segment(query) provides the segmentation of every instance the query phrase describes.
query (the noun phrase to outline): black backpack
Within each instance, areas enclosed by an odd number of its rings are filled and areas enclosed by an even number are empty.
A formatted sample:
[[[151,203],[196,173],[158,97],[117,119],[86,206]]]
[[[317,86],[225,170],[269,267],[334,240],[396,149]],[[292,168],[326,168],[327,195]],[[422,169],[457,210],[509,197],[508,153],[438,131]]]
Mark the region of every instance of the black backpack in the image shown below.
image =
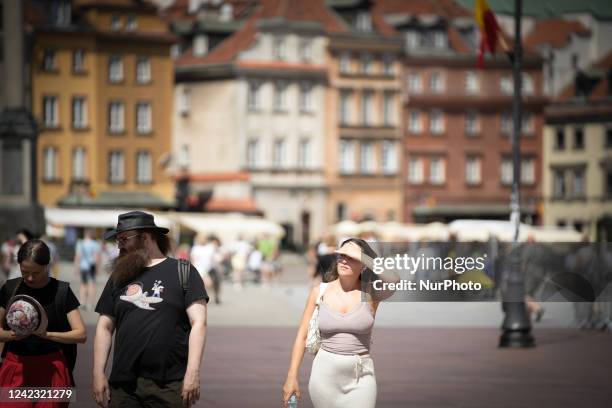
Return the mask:
[[[68,321],[65,306],[67,300],[69,285],[69,283],[57,280],[58,284],[57,292],[54,303],[55,310],[59,320],[59,332],[71,331],[71,327]],[[77,344],[68,344],[58,343],[66,360],[73,384],[74,384],[73,372],[76,363],[77,353]],[[7,300],[15,296],[15,295],[22,281],[22,278],[17,278],[6,281],[6,291],[12,295]],[[2,357],[4,357],[6,353],[6,348],[3,348]],[[3,326],[7,327],[5,318]]]

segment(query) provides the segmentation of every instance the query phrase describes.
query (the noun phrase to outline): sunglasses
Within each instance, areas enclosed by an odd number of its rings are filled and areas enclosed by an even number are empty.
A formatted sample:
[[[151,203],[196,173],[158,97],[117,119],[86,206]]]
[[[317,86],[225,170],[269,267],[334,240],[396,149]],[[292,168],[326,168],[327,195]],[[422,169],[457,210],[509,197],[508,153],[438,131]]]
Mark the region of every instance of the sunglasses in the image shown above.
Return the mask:
[[[348,262],[354,261],[354,259],[344,254],[336,254],[336,261],[339,262],[345,261]]]
[[[116,238],[115,243],[118,245],[124,245],[130,239],[138,236],[141,234],[137,233],[139,234],[134,234],[130,236],[120,237],[122,238]]]

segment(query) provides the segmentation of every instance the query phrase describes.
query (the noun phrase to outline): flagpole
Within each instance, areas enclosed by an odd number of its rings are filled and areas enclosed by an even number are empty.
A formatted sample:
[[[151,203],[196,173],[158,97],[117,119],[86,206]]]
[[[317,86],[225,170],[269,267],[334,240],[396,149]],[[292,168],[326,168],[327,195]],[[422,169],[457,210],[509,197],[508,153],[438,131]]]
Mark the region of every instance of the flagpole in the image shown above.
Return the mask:
[[[522,108],[521,72],[522,62],[521,28],[522,6],[522,0],[515,0],[514,24],[515,40],[514,49],[511,55],[511,60],[513,67],[514,88],[513,105],[513,124],[512,141],[513,175],[511,199],[510,205],[511,209],[510,219],[514,232],[512,248],[504,268],[505,280],[502,308],[505,313],[499,345],[501,347],[535,347],[535,341],[531,333],[531,322],[526,310],[524,299],[524,271],[522,271],[518,247],[518,243],[520,223],[520,174],[521,166],[520,143]]]

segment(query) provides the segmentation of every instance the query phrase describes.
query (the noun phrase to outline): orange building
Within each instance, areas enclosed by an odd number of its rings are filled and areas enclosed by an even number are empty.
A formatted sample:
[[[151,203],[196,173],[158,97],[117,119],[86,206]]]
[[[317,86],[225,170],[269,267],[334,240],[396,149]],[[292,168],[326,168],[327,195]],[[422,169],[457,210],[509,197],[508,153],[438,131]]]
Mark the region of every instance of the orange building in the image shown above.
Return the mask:
[[[37,178],[40,203],[47,206],[132,206],[154,208],[173,207],[173,183],[162,166],[171,149],[171,114],[173,107],[173,65],[170,56],[170,47],[174,38],[158,15],[156,6],[144,1],[124,0],[82,1],[56,2],[33,1],[29,2],[27,16],[33,30],[32,75],[32,110],[39,123],[40,135],[37,149],[39,162]]]

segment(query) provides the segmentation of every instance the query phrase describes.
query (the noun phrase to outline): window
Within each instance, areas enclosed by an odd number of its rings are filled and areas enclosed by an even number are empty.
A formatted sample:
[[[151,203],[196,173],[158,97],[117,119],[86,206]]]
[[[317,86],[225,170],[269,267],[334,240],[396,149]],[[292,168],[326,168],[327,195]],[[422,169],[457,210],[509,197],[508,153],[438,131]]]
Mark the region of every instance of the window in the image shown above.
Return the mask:
[[[577,198],[585,198],[585,168],[579,168],[572,171],[572,197]]]
[[[481,183],[481,161],[479,157],[468,157],[466,161],[465,175],[466,179],[466,183],[469,185],[476,185]]]
[[[123,69],[123,61],[121,57],[114,55],[109,58],[109,81],[112,83],[117,83],[122,82],[124,78]]]
[[[75,73],[82,73],[85,71],[84,62],[85,54],[84,50],[80,49],[78,49],[73,51],[72,60],[72,71]]]
[[[336,213],[337,221],[341,221],[347,218],[347,211],[346,204],[342,202],[338,202],[336,208]]]
[[[285,37],[278,35],[274,37],[273,42],[273,57],[278,60],[283,60],[287,57],[286,56]]]
[[[56,128],[59,126],[58,113],[58,104],[57,97],[53,96],[43,96],[43,122],[45,127],[50,128]]]
[[[522,77],[522,91],[524,95],[533,95],[534,91],[534,84],[532,78],[529,74],[523,72]]]
[[[558,220],[556,224],[557,226],[557,227],[561,228],[565,228],[567,226],[567,222],[564,220]]]
[[[233,7],[232,5],[228,3],[224,3],[221,7],[220,12],[220,21],[224,21],[225,22],[233,20]]]
[[[410,184],[422,184],[424,181],[424,166],[423,159],[414,157],[409,160],[408,176]]]
[[[125,114],[124,103],[115,101],[109,104],[109,119],[108,128],[110,133],[116,134],[123,133],[125,129]]]
[[[362,142],[360,150],[360,172],[363,174],[374,174],[375,170],[374,144],[371,142]]]
[[[178,105],[179,113],[183,116],[188,116],[191,111],[191,88],[184,86],[180,90]]]
[[[139,102],[136,106],[136,127],[137,133],[142,134],[147,134],[152,132],[152,110],[150,102]]]
[[[346,52],[342,52],[340,55],[339,63],[339,67],[340,73],[344,73],[344,74],[352,72],[351,71],[351,57],[350,53]]]
[[[372,22],[370,14],[368,12],[362,11],[364,12],[359,12],[356,17],[356,21],[355,26],[358,31],[368,32],[372,31]]]
[[[435,93],[442,93],[444,90],[444,85],[441,74],[437,72],[433,72],[430,77],[430,90]]]
[[[421,112],[418,110],[411,110],[409,115],[409,131],[412,133],[416,134],[421,132],[422,130],[421,117]]]
[[[43,60],[42,69],[45,71],[55,71],[57,70],[57,66],[56,51],[51,49],[45,49],[43,52]]]
[[[467,111],[465,117],[465,131],[468,136],[473,136],[478,134],[479,130],[478,116],[477,112],[473,111]]]
[[[361,63],[362,73],[365,74],[370,74],[372,71],[372,59],[373,59],[371,54],[366,53],[361,55]]]
[[[513,80],[511,76],[505,76],[500,79],[500,88],[502,92],[503,93],[507,95],[512,95],[513,93]]]
[[[313,108],[312,99],[312,84],[308,82],[300,84],[299,95],[299,108],[300,112],[305,113],[311,112]]]
[[[252,138],[248,140],[247,147],[247,166],[250,168],[256,168],[259,164],[259,142],[257,138]]]
[[[122,151],[111,151],[109,154],[109,164],[108,162],[109,170],[109,184],[120,184],[125,182],[124,159],[124,155]]]
[[[408,75],[408,89],[410,94],[420,94],[422,91],[422,87],[421,78],[420,74],[412,73]]]
[[[197,57],[199,57],[203,56],[207,54],[209,49],[209,43],[208,36],[204,35],[197,35],[194,37],[193,44],[193,55]]]
[[[383,62],[383,74],[386,75],[392,75],[394,71],[393,67],[394,61],[394,59],[392,55],[388,54],[384,54],[383,57],[382,64]]]
[[[70,24],[71,18],[71,6],[70,2],[62,1],[54,5],[55,6],[53,11],[54,15],[55,23],[59,26],[66,26]]]
[[[190,148],[188,144],[182,144],[178,153],[177,162],[178,167],[181,169],[189,169],[191,160],[190,153]]]
[[[430,159],[430,165],[429,170],[430,168],[429,180],[431,184],[438,185],[445,183],[445,166],[444,162],[442,158],[434,158],[436,157]]]
[[[138,151],[136,155],[136,183],[141,184],[148,184],[153,182],[152,174],[152,163],[151,152],[142,150],[144,151]]]
[[[437,109],[435,109],[430,112],[430,132],[433,134],[440,134],[445,131],[444,120],[444,115],[442,111]]]
[[[248,91],[247,100],[248,110],[252,112],[252,111],[256,111],[260,109],[260,83],[252,81],[248,83]]]
[[[299,57],[301,61],[306,62],[311,62],[312,58],[312,40],[310,39],[309,39],[304,38],[300,39],[298,51]]]
[[[87,108],[86,99],[83,97],[74,97],[72,100],[72,127],[75,129],[83,129],[87,127]]]
[[[413,50],[419,47],[420,41],[420,34],[418,31],[412,30],[408,30],[405,35],[405,47],[407,51]]]
[[[513,124],[512,119],[512,115],[509,111],[504,111],[501,115],[501,131],[503,135],[507,136],[511,134],[512,132]]]
[[[371,125],[372,119],[372,107],[373,91],[363,91],[361,101],[361,113],[362,123],[365,127]]]
[[[535,183],[535,162],[534,158],[526,158],[522,159],[521,166],[521,183],[527,185]]]
[[[398,161],[397,154],[396,143],[392,141],[382,141],[382,161],[381,159],[383,175],[384,174],[388,175],[392,174],[396,174],[398,169]]]
[[[339,104],[340,111],[339,115],[340,117],[340,125],[346,125],[349,123],[351,114],[351,109],[352,95],[350,91],[346,90],[340,90],[340,106]]]
[[[478,77],[476,73],[472,71],[466,72],[465,87],[466,92],[470,94],[479,92],[480,87]]]
[[[612,127],[605,129],[605,148],[612,148]]]
[[[86,179],[86,152],[85,148],[81,147],[77,147],[73,149],[72,160],[72,179],[76,181],[82,181]]]
[[[286,90],[287,84],[282,81],[277,81],[274,86],[274,96],[273,105],[274,111],[279,112],[284,112],[287,110],[286,103]]]
[[[574,229],[578,232],[583,232],[584,226],[584,222],[580,221],[575,221],[573,224]]]
[[[122,25],[121,19],[120,15],[116,14],[113,14],[111,18],[111,29],[115,31],[120,30]]]
[[[575,128],[574,131],[574,149],[579,150],[583,150],[585,146],[584,139],[584,133],[582,128]]]
[[[612,197],[612,169],[608,168],[605,172],[605,197],[608,198]]]
[[[557,128],[555,134],[555,149],[558,150],[564,150],[565,148],[565,133],[563,128]]]
[[[277,169],[285,167],[285,140],[281,138],[274,141],[273,148],[272,161],[273,167]]]
[[[140,84],[145,84],[151,82],[151,68],[150,59],[147,57],[138,57],[136,64],[136,82]]]
[[[393,113],[394,111],[394,107],[393,103],[394,95],[392,91],[385,91],[383,95],[383,126],[392,126],[394,122],[394,117]]]
[[[513,166],[512,159],[508,158],[503,158],[501,164],[501,183],[504,185],[508,185],[512,184],[513,178]]]
[[[58,152],[56,147],[45,147],[43,151],[43,161],[44,159],[43,168],[43,179],[46,181],[53,181],[58,180],[59,176],[58,171]]]
[[[533,115],[529,112],[523,112],[522,119],[521,117],[522,123],[522,133],[528,135],[533,135],[534,131],[534,120]]]
[[[553,170],[553,198],[564,198],[566,194],[565,172],[561,169]]]
[[[311,167],[312,148],[311,140],[308,138],[303,138],[299,140],[298,151],[298,167],[303,168],[307,168]]]
[[[440,30],[436,30],[434,33],[434,47],[438,49],[443,49],[447,48],[448,42],[447,33],[444,31]]]
[[[355,172],[355,141],[341,140],[340,143],[339,153],[340,157],[339,164],[339,170],[341,174],[351,174]]]
[[[182,49],[181,44],[172,44],[170,48],[170,54],[173,59],[176,59],[181,56],[182,52]]]
[[[136,17],[134,15],[130,15],[127,17],[126,26],[126,30],[128,31],[132,31],[136,30],[138,26]]]

